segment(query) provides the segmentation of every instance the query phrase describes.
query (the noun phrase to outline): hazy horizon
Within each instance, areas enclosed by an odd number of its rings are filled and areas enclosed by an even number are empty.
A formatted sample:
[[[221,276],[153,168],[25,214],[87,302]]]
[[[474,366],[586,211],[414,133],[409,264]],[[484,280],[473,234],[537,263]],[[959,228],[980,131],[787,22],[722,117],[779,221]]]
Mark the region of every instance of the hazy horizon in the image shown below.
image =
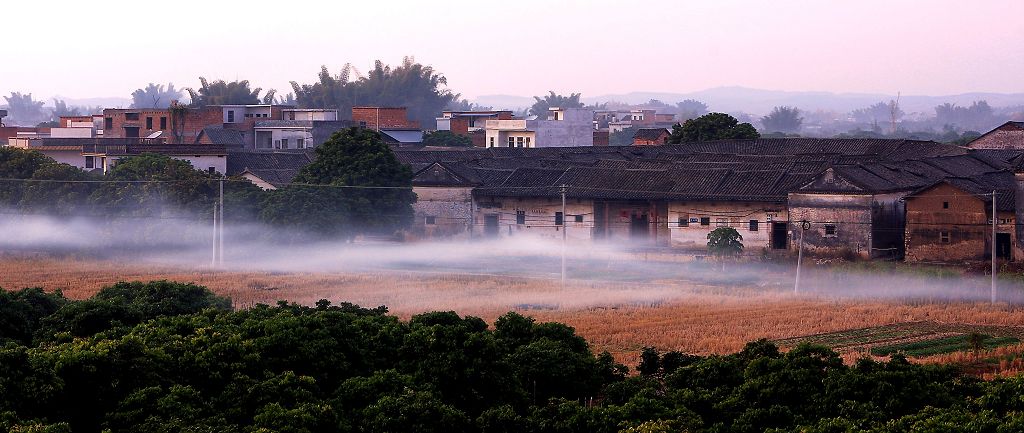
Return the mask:
[[[731,1],[698,4],[656,0],[638,5],[607,1],[568,1],[555,3],[526,0],[500,7],[484,7],[458,0],[441,4],[406,1],[366,4],[318,4],[297,2],[239,9],[236,5],[185,0],[176,9],[116,0],[101,8],[46,5],[21,1],[5,4],[7,50],[16,67],[0,68],[0,92],[32,92],[38,100],[58,95],[70,99],[109,97],[128,98],[132,91],[151,82],[198,88],[198,76],[214,79],[248,79],[253,86],[289,93],[289,81],[313,83],[322,64],[335,73],[348,61],[365,73],[378,60],[395,65],[408,55],[447,76],[449,88],[469,99],[484,95],[540,95],[549,90],[593,96],[641,91],[685,93],[726,86],[792,91],[921,95],[948,95],[973,92],[1019,93],[1024,59],[1014,47],[1024,40],[1024,27],[1014,21],[1024,13],[1024,2],[1002,1],[971,3],[945,0],[926,2],[861,1],[851,5],[799,0],[773,2]]]

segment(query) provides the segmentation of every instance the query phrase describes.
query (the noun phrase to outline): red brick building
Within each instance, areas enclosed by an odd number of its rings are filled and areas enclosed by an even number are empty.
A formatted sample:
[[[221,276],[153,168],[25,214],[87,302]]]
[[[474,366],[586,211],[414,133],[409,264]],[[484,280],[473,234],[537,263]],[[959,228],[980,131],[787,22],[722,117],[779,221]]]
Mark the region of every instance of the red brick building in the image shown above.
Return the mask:
[[[667,144],[670,134],[668,130],[664,128],[640,128],[634,133],[633,140],[633,145],[660,145]]]
[[[370,129],[378,130],[383,129],[418,129],[420,123],[408,120],[406,107],[381,107],[359,106],[352,108],[352,120],[358,125]]]
[[[189,107],[181,110],[183,118],[175,118],[174,109],[105,109],[103,113],[103,132],[105,138],[145,138],[157,133],[169,143],[176,144],[194,144],[204,129],[212,126],[239,131],[243,134],[244,142],[250,144],[254,142],[254,126],[256,121],[282,118],[281,110],[291,106],[263,105],[218,105],[196,108]]]

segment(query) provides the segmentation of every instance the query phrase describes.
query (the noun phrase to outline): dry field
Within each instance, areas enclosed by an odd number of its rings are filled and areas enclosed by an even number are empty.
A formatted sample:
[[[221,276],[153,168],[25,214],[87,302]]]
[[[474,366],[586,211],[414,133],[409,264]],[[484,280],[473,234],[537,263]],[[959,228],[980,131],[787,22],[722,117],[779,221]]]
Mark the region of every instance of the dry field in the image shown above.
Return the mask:
[[[0,260],[0,288],[42,287],[48,290],[60,289],[70,298],[86,298],[104,286],[118,281],[166,279],[205,285],[221,295],[230,296],[238,308],[281,300],[310,304],[320,299],[351,302],[366,306],[386,305],[392,313],[404,318],[423,311],[450,310],[491,320],[511,309],[544,321],[561,321],[574,327],[599,350],[608,350],[626,364],[635,364],[637,351],[644,346],[702,354],[728,353],[741,349],[745,342],[761,338],[776,340],[908,322],[1011,326],[1024,324],[1024,307],[967,302],[907,302],[819,298],[793,295],[776,289],[716,286],[678,281],[612,282],[571,280],[564,289],[555,279],[468,273],[391,272],[339,273],[265,272],[257,270],[223,271],[167,265],[72,259],[8,257]],[[955,354],[930,357],[926,361],[957,361]],[[1003,353],[1021,353],[1021,345],[994,349]],[[858,351],[840,347],[851,360]]]

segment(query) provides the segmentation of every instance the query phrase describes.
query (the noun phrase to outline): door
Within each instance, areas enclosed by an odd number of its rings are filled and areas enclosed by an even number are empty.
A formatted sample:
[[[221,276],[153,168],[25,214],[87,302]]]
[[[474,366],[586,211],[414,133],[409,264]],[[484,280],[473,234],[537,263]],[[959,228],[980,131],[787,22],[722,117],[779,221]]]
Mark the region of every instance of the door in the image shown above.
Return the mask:
[[[996,253],[998,259],[1007,260],[1012,260],[1011,236],[1010,233],[996,233]]]
[[[772,228],[771,241],[772,249],[787,249],[788,245],[788,224],[784,222],[772,222]]]
[[[646,238],[649,234],[649,218],[648,214],[631,214],[630,227],[630,234],[633,239]]]
[[[499,228],[499,216],[496,214],[489,214],[484,216],[484,235],[487,237],[497,237]]]

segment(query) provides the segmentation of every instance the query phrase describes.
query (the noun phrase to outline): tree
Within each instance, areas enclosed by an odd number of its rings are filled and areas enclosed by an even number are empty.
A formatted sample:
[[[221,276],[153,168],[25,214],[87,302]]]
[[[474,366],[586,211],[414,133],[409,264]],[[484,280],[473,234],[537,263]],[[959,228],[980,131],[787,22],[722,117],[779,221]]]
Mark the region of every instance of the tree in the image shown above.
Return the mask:
[[[770,132],[777,132],[790,133],[798,131],[803,120],[799,115],[800,111],[796,107],[780,106],[776,106],[768,115],[761,118],[761,123],[765,131]]]
[[[15,125],[33,125],[46,120],[46,114],[43,109],[44,102],[33,100],[32,93],[24,94],[17,92],[11,92],[11,96],[3,98],[7,101],[8,109],[8,122]]]
[[[859,123],[872,124],[872,125],[880,123],[886,124],[892,120],[894,110],[896,120],[900,119],[906,114],[899,107],[895,100],[891,100],[888,103],[881,101],[871,105],[871,106],[854,110],[849,114]]]
[[[171,105],[172,101],[179,100],[183,97],[183,92],[175,88],[173,83],[168,83],[166,88],[161,84],[150,83],[143,89],[137,89],[131,94],[133,101],[131,108],[166,108]]]
[[[688,99],[677,103],[676,107],[680,121],[684,121],[697,118],[708,113],[708,107],[704,102],[692,99]]]
[[[549,94],[543,97],[534,96],[535,102],[529,109],[529,113],[542,119],[547,117],[549,109],[554,107],[561,108],[580,108],[585,105],[580,101],[581,93],[573,93],[568,96],[557,94],[553,91],[549,91]]]
[[[346,204],[347,224],[346,231],[351,235],[369,232],[384,233],[407,226],[412,220],[412,205],[417,197],[412,191],[412,172],[410,167],[399,162],[391,148],[384,143],[379,133],[368,129],[353,127],[336,132],[332,137],[316,148],[314,161],[304,167],[293,181],[297,183],[315,185],[321,190],[334,192]]]
[[[450,131],[433,131],[424,133],[422,143],[427,146],[463,147],[473,147],[472,138],[462,135],[453,133]]]
[[[261,88],[250,89],[250,83],[246,80],[227,82],[223,80],[216,80],[210,83],[205,77],[200,77],[201,87],[197,90],[190,88],[184,89],[189,93],[192,107],[201,107],[209,105],[226,105],[237,104],[241,105],[252,104],[269,103],[273,101],[275,93],[272,89],[267,92],[264,97],[260,97]]]
[[[614,132],[609,135],[609,146],[628,146],[632,145],[634,136],[638,128],[634,126],[622,130]]]
[[[157,216],[163,214],[165,210],[173,213],[186,212],[206,212],[212,208],[215,182],[209,173],[194,168],[188,161],[177,159],[164,155],[148,153],[121,159],[107,171],[106,179],[119,182],[104,183],[91,194],[90,200],[97,205],[103,206],[115,214],[127,214]]]
[[[687,120],[683,123],[674,125],[669,140],[669,144],[674,144],[729,139],[755,139],[761,137],[756,129],[749,123],[740,123],[732,116],[722,113],[710,113],[697,118]]]
[[[38,170],[49,164],[56,164],[54,160],[37,151],[1,146],[0,151],[0,178],[7,179],[31,179]],[[15,205],[21,200],[27,186],[26,182],[0,182],[0,204]]]
[[[358,70],[350,64],[346,64],[338,75],[332,75],[324,65],[319,75],[319,83],[300,85],[296,82],[291,82],[298,105],[307,108],[333,108],[342,113],[350,113],[353,105],[400,106],[407,107],[410,118],[424,125],[432,124],[440,112],[457,99],[458,95],[445,88],[447,84],[446,78],[431,67],[418,63],[411,57],[406,57],[398,68],[387,65],[380,61],[375,61],[375,67],[364,77],[360,75]],[[357,79],[353,80],[353,73]]]
[[[731,227],[719,227],[707,234],[707,248],[710,253],[721,258],[737,256],[743,252],[744,247],[742,243],[743,237],[737,230]]]

